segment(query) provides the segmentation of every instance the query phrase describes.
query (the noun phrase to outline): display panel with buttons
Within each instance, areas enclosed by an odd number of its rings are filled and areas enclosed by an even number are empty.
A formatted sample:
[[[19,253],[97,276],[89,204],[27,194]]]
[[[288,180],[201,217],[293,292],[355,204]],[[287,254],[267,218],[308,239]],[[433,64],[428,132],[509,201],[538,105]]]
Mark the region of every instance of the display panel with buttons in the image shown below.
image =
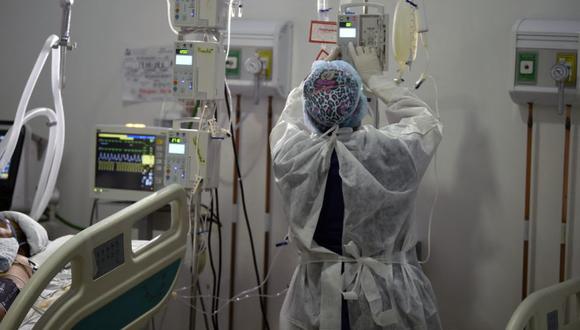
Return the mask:
[[[338,46],[342,49],[343,59],[352,63],[352,60],[348,54],[348,44],[351,43],[355,46],[370,47],[375,48],[379,57],[380,61],[385,69],[388,67],[387,41],[388,30],[387,32],[388,16],[380,14],[343,14],[338,16]]]
[[[91,167],[91,193],[94,198],[131,201],[140,199],[168,185],[175,183],[180,184],[187,189],[193,189],[201,180],[203,189],[209,189],[217,187],[219,180],[219,152],[221,137],[213,138],[210,130],[204,130],[154,127],[134,128],[111,125],[98,125],[96,131],[92,154],[95,158]],[[208,168],[207,164],[213,165]]]
[[[225,52],[222,46],[217,42],[193,41],[181,41],[175,43],[175,49],[173,85],[173,94],[177,99],[194,100],[216,100],[223,99],[223,84],[225,77]]]
[[[172,0],[170,9],[171,11],[173,25],[177,27],[188,28],[197,28],[201,27],[222,29],[226,27],[227,10],[227,1],[219,0]]]

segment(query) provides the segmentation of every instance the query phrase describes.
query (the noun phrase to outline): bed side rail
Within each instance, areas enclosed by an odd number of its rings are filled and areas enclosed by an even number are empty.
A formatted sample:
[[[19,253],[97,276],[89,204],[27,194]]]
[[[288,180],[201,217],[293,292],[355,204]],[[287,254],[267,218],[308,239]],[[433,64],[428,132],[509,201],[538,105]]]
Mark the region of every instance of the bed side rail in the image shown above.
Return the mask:
[[[159,279],[160,270],[166,270],[179,265],[185,254],[189,219],[186,193],[180,185],[173,184],[119,211],[94,225],[80,232],[69,240],[50,257],[34,275],[19,295],[0,324],[1,329],[17,329],[41,293],[55,275],[69,263],[71,264],[72,282],[70,290],[53,304],[43,315],[34,327],[38,329],[66,329],[77,327],[89,318],[99,314],[102,308],[119,303],[119,299],[132,292],[137,284]],[[141,251],[134,253],[131,246],[131,232],[135,223],[168,204],[171,208],[171,227]],[[156,293],[163,295],[160,301],[147,312],[131,322],[130,325],[157,311],[168,297],[176,279],[162,274],[166,282],[171,281],[169,290]]]
[[[549,330],[553,329],[564,330],[580,329],[580,296],[580,278],[576,278],[536,291],[530,295],[521,303],[513,314],[505,330],[520,330],[524,329],[543,330]],[[565,312],[566,304],[570,297],[575,297],[575,304],[571,304],[576,310],[569,313],[576,318],[565,324]]]

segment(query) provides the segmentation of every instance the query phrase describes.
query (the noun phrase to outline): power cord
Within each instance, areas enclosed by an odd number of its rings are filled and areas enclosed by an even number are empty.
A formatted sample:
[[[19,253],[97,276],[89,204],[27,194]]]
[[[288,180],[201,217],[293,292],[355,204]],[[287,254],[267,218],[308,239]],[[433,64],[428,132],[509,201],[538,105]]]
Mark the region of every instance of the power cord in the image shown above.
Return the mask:
[[[94,223],[94,219],[97,206],[98,200],[97,198],[94,198],[93,201],[90,216],[89,226],[92,226]]]
[[[212,283],[212,290],[211,309],[213,312],[216,300],[217,278],[214,262],[212,247],[212,231],[213,223],[215,219],[213,219],[214,213],[214,198],[213,191],[210,191],[211,198],[210,199],[210,205],[209,214],[208,216],[212,219],[209,221],[208,232],[208,253],[213,282]],[[212,324],[215,329],[219,329],[217,318],[217,315],[212,315]],[[220,225],[218,222],[218,228]]]
[[[56,213],[55,214],[55,218],[62,223],[67,226],[73,229],[80,231],[81,231],[87,228],[76,225],[62,217],[60,214]]]
[[[207,313],[205,309],[205,304],[204,302],[200,284],[199,285],[199,281],[198,280],[196,286],[199,296],[200,294],[199,298],[203,317],[206,330],[209,330],[209,326],[207,317]]]
[[[217,297],[220,297],[221,284],[222,276],[222,229],[221,220],[219,212],[219,199],[218,190],[219,189],[215,188],[215,195],[216,209],[215,207],[216,212],[216,216],[218,224],[218,278],[216,294]],[[219,306],[219,300],[215,298],[215,303],[212,310],[216,310]],[[219,329],[218,315],[216,313],[216,323]]]

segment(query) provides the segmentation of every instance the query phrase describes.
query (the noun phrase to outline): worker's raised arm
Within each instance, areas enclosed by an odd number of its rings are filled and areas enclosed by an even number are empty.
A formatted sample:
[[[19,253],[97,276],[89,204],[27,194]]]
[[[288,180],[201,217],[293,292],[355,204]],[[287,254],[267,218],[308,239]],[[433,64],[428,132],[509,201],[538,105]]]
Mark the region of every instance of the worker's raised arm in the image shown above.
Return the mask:
[[[437,115],[433,113],[430,107],[405,87],[396,86],[394,83],[383,76],[372,76],[369,81],[369,86],[376,95],[382,99],[386,106],[385,112],[388,124],[379,129],[387,135],[397,137],[406,144],[414,160],[417,172],[422,175],[426,169],[442,137],[442,125]]]
[[[382,74],[377,56],[373,48],[354,47],[349,43],[349,51],[358,72],[368,89],[372,91],[386,106],[385,112],[388,124],[380,129],[387,135],[398,138],[406,143],[410,152],[415,160],[422,160],[416,164],[418,172],[423,172],[441,139],[442,126],[437,115],[433,113],[429,106],[405,87],[401,87]]]

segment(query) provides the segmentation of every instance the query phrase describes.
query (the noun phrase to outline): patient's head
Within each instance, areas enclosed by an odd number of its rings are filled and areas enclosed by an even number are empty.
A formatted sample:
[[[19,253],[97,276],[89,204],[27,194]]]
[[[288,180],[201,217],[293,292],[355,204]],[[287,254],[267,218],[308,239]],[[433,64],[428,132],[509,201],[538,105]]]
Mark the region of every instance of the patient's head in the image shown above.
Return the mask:
[[[18,245],[18,254],[28,257],[30,256],[30,247],[27,241],[26,235],[18,223],[9,215],[3,214],[5,213],[0,213],[0,238],[11,238],[15,239]],[[4,240],[2,244],[6,244]]]

